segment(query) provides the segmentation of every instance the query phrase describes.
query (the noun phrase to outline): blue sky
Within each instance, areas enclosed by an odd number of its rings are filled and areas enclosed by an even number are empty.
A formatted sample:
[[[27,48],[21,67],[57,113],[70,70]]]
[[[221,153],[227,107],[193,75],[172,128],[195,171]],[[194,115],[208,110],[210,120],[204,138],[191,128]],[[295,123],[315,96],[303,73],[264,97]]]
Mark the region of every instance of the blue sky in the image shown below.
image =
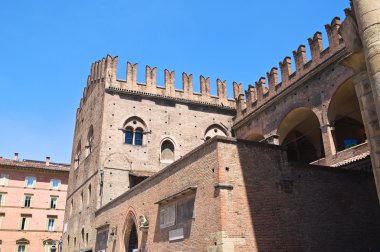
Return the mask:
[[[144,82],[144,73],[145,65],[158,66],[158,83],[163,84],[163,72],[165,68],[176,71],[176,85],[179,89],[181,72],[193,73],[195,90],[199,90],[198,76],[202,74],[211,78],[211,85],[215,85],[216,77],[227,81],[230,86],[233,81],[242,82],[245,86],[256,81],[286,56],[292,56],[292,52],[301,44],[307,45],[307,38],[312,37],[316,31],[322,31],[324,39],[324,46],[328,46],[324,25],[331,22],[333,17],[338,16],[343,20],[344,14],[343,10],[349,6],[349,1],[318,0],[313,1],[299,0],[247,1],[239,0],[143,0],[135,1],[125,0],[59,1],[24,0],[14,1],[0,1],[0,48],[2,59],[0,63],[0,156],[11,158],[14,152],[19,152],[21,158],[42,160],[47,156],[51,156],[53,162],[70,162],[75,115],[90,68],[91,63],[109,54],[119,56],[118,79],[125,79],[126,60],[139,63],[138,80]],[[228,95],[232,95],[230,87]]]

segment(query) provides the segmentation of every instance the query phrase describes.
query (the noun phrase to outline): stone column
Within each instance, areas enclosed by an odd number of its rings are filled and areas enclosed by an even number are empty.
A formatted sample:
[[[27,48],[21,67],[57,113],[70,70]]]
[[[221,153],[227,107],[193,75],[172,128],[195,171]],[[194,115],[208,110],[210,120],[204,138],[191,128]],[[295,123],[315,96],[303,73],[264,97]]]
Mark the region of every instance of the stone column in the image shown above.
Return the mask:
[[[358,24],[359,37],[360,36],[364,51],[364,55],[366,60],[367,69],[370,79],[371,86],[376,106],[378,117],[380,117],[380,0],[353,0],[355,16]]]
[[[370,88],[372,93],[373,102],[377,115],[377,120],[373,121],[366,121],[364,117],[365,124],[368,129],[367,133],[369,139],[371,154],[371,158],[373,166],[373,170],[377,187],[378,196],[380,197],[380,136],[378,128],[379,127],[380,109],[380,0],[354,0],[352,1],[358,28],[358,32],[363,46],[365,61],[367,68],[367,72],[369,79]],[[358,87],[360,89],[360,85],[365,85],[365,78],[359,78],[355,81],[360,83]],[[371,122],[376,126],[372,128],[376,129],[375,132],[371,132]],[[366,99],[371,99],[363,97],[362,99],[364,107],[365,105]],[[365,113],[370,111],[363,110],[362,115],[366,116]],[[360,74],[357,76],[365,76],[365,74]]]
[[[321,129],[323,144],[325,155],[326,158],[336,154],[336,148],[333,136],[332,135],[332,131],[333,127],[331,125],[327,124],[321,126]]]
[[[362,71],[353,77],[353,81],[355,86],[356,94],[358,99],[362,117],[364,124],[368,143],[371,155],[371,159],[375,180],[377,187],[377,191],[380,199],[380,162],[379,145],[380,134],[379,119],[377,114],[376,109],[373,92],[372,91],[370,82],[369,77],[366,71]]]

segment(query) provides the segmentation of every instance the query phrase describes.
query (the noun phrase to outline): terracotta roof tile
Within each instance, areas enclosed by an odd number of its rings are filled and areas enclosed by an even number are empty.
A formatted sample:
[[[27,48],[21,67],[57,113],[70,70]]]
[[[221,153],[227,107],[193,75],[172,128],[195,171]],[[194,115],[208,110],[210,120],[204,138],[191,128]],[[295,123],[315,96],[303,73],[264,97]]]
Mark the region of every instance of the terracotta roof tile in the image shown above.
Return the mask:
[[[356,161],[361,160],[369,156],[370,155],[369,151],[363,153],[359,155],[357,155],[355,156],[344,160],[335,164],[331,165],[331,167],[338,167],[352,163]]]
[[[68,171],[70,170],[70,166],[69,164],[65,164],[50,162],[50,164],[46,165],[45,161],[24,160],[20,160],[20,161],[10,159],[0,158],[0,167],[3,166],[8,166],[24,168],[36,168],[46,170],[64,171]]]

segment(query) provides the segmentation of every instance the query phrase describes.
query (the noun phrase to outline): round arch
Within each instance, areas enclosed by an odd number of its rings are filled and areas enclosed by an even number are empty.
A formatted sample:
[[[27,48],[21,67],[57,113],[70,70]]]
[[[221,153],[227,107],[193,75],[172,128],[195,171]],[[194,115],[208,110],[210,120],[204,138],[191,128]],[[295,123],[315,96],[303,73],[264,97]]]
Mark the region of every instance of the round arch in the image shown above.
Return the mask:
[[[358,99],[357,98],[355,88],[352,80],[348,80],[341,85],[336,91],[331,98],[327,112],[328,119],[332,128],[332,134],[337,152],[343,150],[366,141],[366,136]]]
[[[288,149],[288,161],[306,162],[308,163],[324,156],[323,142],[318,117],[310,108],[302,107],[301,108],[297,108],[288,113],[282,120],[278,128],[277,133],[279,136],[279,140],[280,144],[286,146]]]
[[[263,135],[259,133],[253,132],[249,134],[248,135],[246,138],[246,140],[255,141],[255,142],[259,142],[265,139]]]

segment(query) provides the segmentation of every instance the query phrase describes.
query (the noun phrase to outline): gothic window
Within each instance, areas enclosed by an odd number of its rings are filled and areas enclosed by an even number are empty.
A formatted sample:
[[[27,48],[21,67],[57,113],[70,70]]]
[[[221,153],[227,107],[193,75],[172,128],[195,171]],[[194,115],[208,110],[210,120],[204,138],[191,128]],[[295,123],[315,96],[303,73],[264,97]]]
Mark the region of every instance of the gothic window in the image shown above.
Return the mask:
[[[73,213],[73,199],[72,199],[70,204],[69,215],[71,216]]]
[[[175,158],[174,153],[174,145],[170,140],[166,140],[162,142],[161,147],[161,162],[164,163],[169,163],[173,162]]]
[[[75,169],[79,167],[81,152],[81,142],[79,139],[79,142],[77,146],[75,154],[74,165]]]
[[[87,156],[92,153],[93,147],[94,133],[93,126],[91,125],[88,132],[87,137],[87,145],[85,147],[87,151]]]
[[[125,143],[128,144],[133,144],[133,137],[134,133],[133,132],[133,128],[129,127],[127,129],[126,127],[125,134]]]
[[[137,128],[135,131],[135,145],[142,145],[143,137],[143,130],[141,128]]]
[[[145,133],[147,128],[146,125],[143,120],[137,117],[130,117],[125,123],[123,128],[124,134],[124,143],[127,144],[131,145],[142,146],[144,142],[144,141],[143,137]]]
[[[92,193],[91,183],[88,187],[88,192],[87,201],[87,205],[89,205],[91,201],[91,191]]]
[[[227,136],[227,132],[225,128],[217,124],[214,124],[210,126],[206,129],[206,131],[204,135],[204,140],[208,140],[215,136]]]

